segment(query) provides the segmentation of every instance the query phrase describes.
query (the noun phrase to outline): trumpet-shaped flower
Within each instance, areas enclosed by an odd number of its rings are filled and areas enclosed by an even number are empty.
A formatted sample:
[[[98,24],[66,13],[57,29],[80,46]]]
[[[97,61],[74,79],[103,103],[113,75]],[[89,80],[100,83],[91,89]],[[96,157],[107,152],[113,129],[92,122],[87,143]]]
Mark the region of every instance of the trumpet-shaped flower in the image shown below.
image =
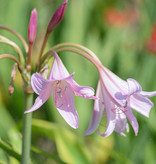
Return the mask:
[[[72,94],[73,93],[77,96],[79,96],[91,99],[96,99],[94,95],[94,91],[92,88],[85,86],[79,86],[73,79],[74,73],[70,75],[60,59],[56,53],[55,51],[54,53],[54,60],[51,71],[49,75],[48,79],[45,79],[38,73],[33,74],[31,80],[31,84],[33,89],[35,93],[39,95],[36,99],[34,105],[28,110],[24,112],[27,113],[32,112],[34,111],[41,107],[47,100],[50,97],[51,93],[54,100],[55,105],[57,109],[64,119],[70,126],[74,128],[78,128],[79,120],[77,112],[74,105],[74,98]]]
[[[127,118],[128,119],[133,128],[135,135],[137,135],[139,126],[137,121],[135,117],[132,112],[131,108],[143,115],[149,118],[149,114],[153,104],[148,98],[156,95],[156,91],[152,92],[144,92],[139,84],[136,80],[132,79],[127,79],[127,81],[122,80],[109,70],[103,66],[99,71],[100,75],[100,79],[98,83],[96,95],[99,99],[95,100],[93,115],[88,129],[85,134],[88,135],[94,132],[97,128],[100,122],[103,115],[104,109],[106,114],[107,120],[107,126],[106,130],[102,135],[98,130],[98,134],[105,137],[108,136],[114,131],[124,136],[125,136],[124,130],[125,132],[126,128],[128,133],[129,131],[129,127],[127,122]]]

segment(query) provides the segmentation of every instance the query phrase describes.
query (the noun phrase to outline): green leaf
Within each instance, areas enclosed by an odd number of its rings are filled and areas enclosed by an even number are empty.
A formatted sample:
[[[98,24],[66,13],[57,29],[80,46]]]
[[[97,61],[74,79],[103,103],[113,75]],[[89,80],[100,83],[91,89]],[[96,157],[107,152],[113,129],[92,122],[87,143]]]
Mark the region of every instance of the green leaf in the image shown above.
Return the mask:
[[[31,149],[32,152],[42,155],[55,161],[59,163],[60,164],[65,164],[65,162],[64,162],[57,156],[49,153],[38,148],[32,146]]]
[[[14,157],[15,158],[19,161],[21,160],[21,155],[13,149],[14,148],[5,141],[0,138],[0,147],[9,154],[9,155]]]
[[[14,121],[9,113],[5,107],[6,106],[4,106],[0,104],[1,119],[0,120],[0,137],[7,138],[8,137],[8,133],[9,129],[11,129],[14,125],[15,124]]]
[[[92,163],[90,155],[84,144],[80,142],[80,141],[77,135],[64,129],[60,130],[57,130],[56,135],[56,143],[58,151],[61,157],[68,163],[72,163],[77,164],[81,163],[82,164],[88,164]]]
[[[62,160],[63,160],[68,163],[72,163],[77,164],[81,163],[82,164],[88,164],[92,163],[91,161],[91,157],[88,150],[80,139],[78,135],[75,134],[67,129],[61,127],[53,123],[49,123],[51,122],[35,119],[32,120],[32,125],[33,131],[38,132],[54,140],[55,140],[58,152]]]

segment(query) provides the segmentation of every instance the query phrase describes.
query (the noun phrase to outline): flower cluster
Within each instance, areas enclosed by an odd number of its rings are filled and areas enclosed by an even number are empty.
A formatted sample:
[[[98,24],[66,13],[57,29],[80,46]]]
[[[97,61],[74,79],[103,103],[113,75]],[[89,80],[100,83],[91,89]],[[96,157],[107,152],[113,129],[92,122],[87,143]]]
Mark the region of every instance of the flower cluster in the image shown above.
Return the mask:
[[[139,84],[136,80],[132,79],[127,79],[127,81],[122,80],[109,70],[101,64],[100,60],[92,53],[87,56],[83,55],[87,58],[96,66],[99,72],[100,77],[97,88],[96,97],[94,95],[94,91],[92,88],[84,86],[79,86],[73,79],[73,74],[70,75],[55,51],[51,51],[54,57],[54,61],[48,79],[45,79],[38,73],[33,74],[31,78],[31,84],[33,89],[35,93],[39,95],[35,101],[34,105],[29,109],[25,113],[33,112],[42,106],[47,100],[51,94],[54,100],[55,105],[57,109],[64,119],[70,126],[74,128],[78,128],[79,121],[77,112],[74,105],[74,98],[72,94],[83,97],[95,100],[93,115],[88,129],[85,134],[87,135],[91,134],[96,130],[99,125],[105,111],[107,118],[107,126],[106,131],[101,134],[98,130],[98,134],[105,137],[110,135],[114,130],[121,135],[125,136],[124,132],[126,129],[129,133],[129,126],[126,119],[128,119],[133,128],[136,136],[137,135],[139,126],[137,120],[133,114],[131,108],[143,115],[149,118],[149,113],[153,105],[153,104],[148,98],[156,95],[156,91],[152,92],[144,92]],[[62,5],[56,11],[49,24],[47,29],[47,33],[51,32],[63,18],[67,1],[64,1]],[[30,30],[33,35],[33,38],[28,32],[28,37],[30,41],[34,39],[35,30],[36,26],[34,25],[36,21],[34,17],[35,11],[33,11],[32,17],[30,21]]]
[[[28,30],[28,44],[24,41],[22,37],[13,30],[3,26],[0,27],[13,33],[20,39],[24,46],[27,54],[26,60],[20,49],[16,44],[4,37],[0,35],[0,42],[6,43],[13,47],[20,57],[18,59],[11,55],[6,54],[0,55],[0,58],[9,58],[13,60],[17,63],[20,72],[24,83],[24,92],[31,94],[34,92],[38,95],[33,106],[26,110],[25,113],[29,113],[38,109],[47,101],[51,94],[53,98],[56,107],[58,111],[67,123],[73,128],[78,128],[79,122],[78,114],[75,108],[73,95],[95,100],[93,114],[89,127],[85,134],[88,135],[93,133],[98,128],[104,112],[106,113],[107,121],[107,128],[102,134],[98,130],[98,134],[105,137],[111,135],[114,130],[121,135],[125,136],[125,130],[129,131],[129,126],[126,119],[128,119],[133,128],[136,136],[137,135],[139,126],[137,120],[133,114],[132,109],[147,117],[148,117],[153,104],[148,98],[149,97],[156,96],[156,91],[152,92],[147,92],[143,91],[139,83],[133,79],[128,79],[125,81],[121,79],[104,66],[102,64],[96,55],[90,50],[78,44],[68,43],[60,44],[55,46],[42,56],[45,45],[49,35],[63,19],[68,0],[65,0],[55,12],[48,25],[41,48],[38,61],[36,64],[36,68],[35,72],[31,77],[31,65],[32,47],[35,41],[37,26],[37,13],[36,9],[33,9],[31,15]],[[57,53],[62,51],[71,51],[81,55],[93,63],[97,69],[100,77],[97,88],[96,95],[94,97],[94,89],[87,86],[81,86],[73,80],[74,73],[70,74],[69,73],[62,62]],[[108,20],[111,22],[117,16],[119,23],[126,22],[126,23],[130,20],[135,20],[137,14],[131,15],[127,12],[126,16],[115,10],[111,10],[111,17],[109,12],[108,15]],[[47,64],[50,57],[54,57],[54,59],[50,73],[48,78],[44,78],[41,74]],[[14,66],[9,94],[12,94],[13,90],[13,82],[15,74],[15,66]],[[152,38],[155,42],[155,37]]]

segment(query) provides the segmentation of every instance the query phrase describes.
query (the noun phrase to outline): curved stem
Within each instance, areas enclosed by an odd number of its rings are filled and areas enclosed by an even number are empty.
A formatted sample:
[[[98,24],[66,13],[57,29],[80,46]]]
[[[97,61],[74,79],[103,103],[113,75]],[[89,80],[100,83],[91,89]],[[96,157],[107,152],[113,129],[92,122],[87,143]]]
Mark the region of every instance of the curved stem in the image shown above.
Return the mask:
[[[30,155],[31,139],[31,126],[32,116],[32,112],[30,113],[24,114],[24,112],[23,113],[23,120],[22,135],[23,136],[22,141],[22,155],[21,164],[30,164]],[[29,94],[25,92],[24,93],[24,111],[28,109],[33,105],[33,94]]]
[[[0,29],[3,29],[8,31],[12,33],[16,36],[18,37],[16,38],[20,38],[19,39],[22,43],[25,49],[26,53],[28,52],[28,46],[26,42],[22,36],[18,33],[12,29],[8,27],[1,25],[0,24]]]
[[[0,139],[0,145],[1,149],[3,149],[5,151],[11,156],[15,158],[19,161],[21,160],[21,157],[19,153],[14,150],[12,146],[3,140],[2,139],[1,137]]]
[[[55,49],[54,51],[58,52],[57,53],[65,51],[74,52],[77,54],[78,54],[84,57],[93,63],[96,67],[99,72],[99,68],[101,67],[101,63],[100,63],[92,56],[91,56],[87,53],[86,53],[83,51],[73,48],[58,48],[60,49]],[[53,56],[53,51],[54,50],[51,50],[47,52],[41,59],[41,60],[40,64],[38,68],[41,68],[41,66],[48,57],[49,59],[49,55],[50,57]]]
[[[64,47],[74,47],[80,49],[84,51],[94,58],[100,63],[101,63],[101,62],[97,56],[89,49],[81,45],[74,43],[60,43],[62,44],[58,44],[51,48],[51,50],[53,50]]]
[[[86,53],[80,50],[79,50],[72,48],[60,48],[55,50],[57,53],[67,51],[74,52],[84,57],[90,61],[95,65],[98,70],[99,70],[100,64],[101,63],[99,63],[91,56],[90,56]]]
[[[8,58],[14,61],[18,64],[19,71],[22,72],[23,68],[22,64],[20,62],[17,58],[12,55],[8,54],[2,54],[1,56],[0,54],[0,59]]]
[[[4,37],[0,35],[0,42],[7,44],[14,48],[14,49],[17,53],[19,57],[20,61],[24,67],[25,63],[25,62],[23,54],[21,50],[17,45],[18,44],[16,44],[10,40],[5,37]]]

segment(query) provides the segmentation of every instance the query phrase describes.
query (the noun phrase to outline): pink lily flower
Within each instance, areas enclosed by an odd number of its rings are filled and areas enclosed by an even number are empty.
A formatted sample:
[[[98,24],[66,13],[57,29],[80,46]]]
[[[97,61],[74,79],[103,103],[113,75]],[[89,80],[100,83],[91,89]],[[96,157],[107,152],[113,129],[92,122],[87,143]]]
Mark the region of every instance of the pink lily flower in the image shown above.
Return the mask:
[[[126,128],[128,133],[129,131],[129,127],[127,122],[127,118],[132,126],[135,133],[135,135],[137,135],[139,126],[137,121],[135,117],[132,112],[131,108],[143,115],[149,118],[149,114],[153,104],[148,98],[156,95],[156,91],[152,92],[144,92],[139,84],[136,80],[132,79],[127,79],[127,82],[121,79],[109,70],[103,66],[99,69],[100,79],[98,83],[96,95],[99,99],[95,100],[93,115],[88,129],[84,135],[88,135],[94,132],[97,128],[100,122],[103,115],[104,110],[105,110],[107,119],[107,126],[106,130],[102,135],[98,130],[98,134],[104,137],[108,136],[114,131],[115,131],[121,135],[125,136],[125,134],[124,132]]]
[[[96,99],[94,95],[94,89],[91,88],[86,86],[79,86],[73,79],[74,73],[70,75],[60,59],[56,52],[53,52],[54,56],[54,60],[51,71],[49,75],[48,79],[44,79],[39,73],[35,73],[32,75],[31,82],[32,87],[35,93],[39,95],[36,99],[34,105],[28,110],[24,112],[26,113],[33,112],[39,108],[45,103],[52,93],[55,105],[57,109],[64,119],[70,126],[74,128],[78,128],[79,122],[79,120],[77,112],[74,105],[74,98],[72,94],[73,92],[76,96],[80,96],[86,98],[92,99]]]

